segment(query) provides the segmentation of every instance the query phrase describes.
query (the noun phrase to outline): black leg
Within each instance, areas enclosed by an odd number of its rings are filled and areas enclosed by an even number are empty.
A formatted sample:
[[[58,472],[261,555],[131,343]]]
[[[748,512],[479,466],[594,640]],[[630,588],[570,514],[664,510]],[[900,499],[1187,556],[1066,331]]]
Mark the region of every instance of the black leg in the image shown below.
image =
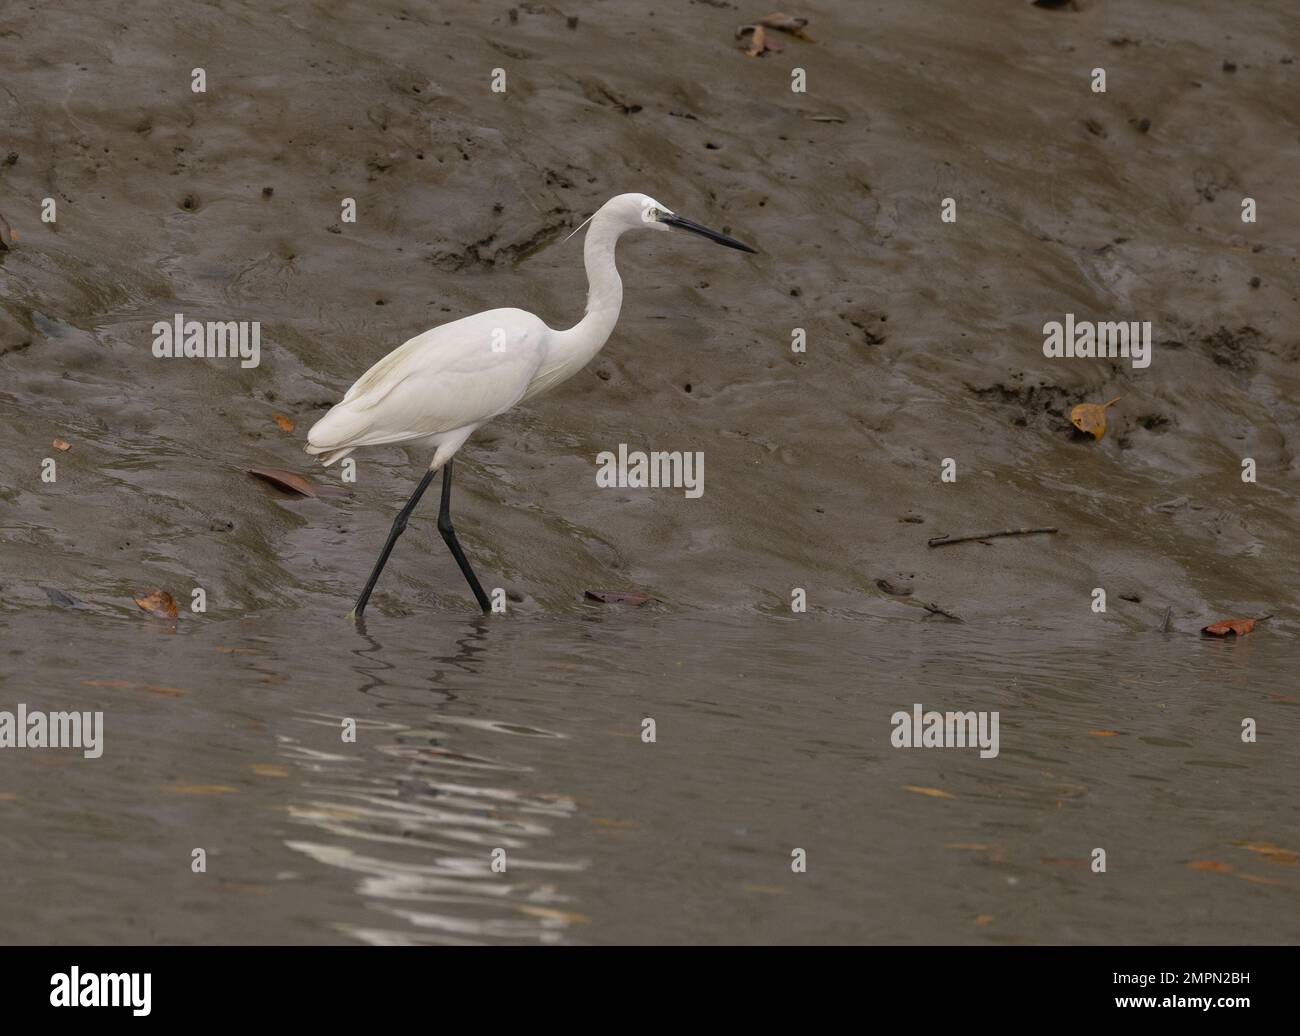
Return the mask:
[[[449,460],[443,469],[441,501],[437,527],[471,588],[483,612],[490,612],[491,608],[490,600],[484,592],[471,567],[456,537],[450,514],[450,495],[453,462]]]
[[[396,516],[387,540],[366,584],[349,616],[355,620],[360,620],[373,590],[398,538],[405,529],[409,518],[425,491],[431,483],[436,473],[432,468],[425,475],[408,501]],[[444,490],[444,511],[446,494]]]

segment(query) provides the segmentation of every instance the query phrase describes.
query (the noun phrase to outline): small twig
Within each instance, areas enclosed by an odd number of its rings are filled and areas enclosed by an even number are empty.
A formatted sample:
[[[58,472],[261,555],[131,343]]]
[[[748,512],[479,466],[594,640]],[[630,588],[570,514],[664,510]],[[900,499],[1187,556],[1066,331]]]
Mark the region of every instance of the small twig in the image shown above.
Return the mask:
[[[1036,527],[988,532],[979,534],[955,537],[945,535],[932,538],[928,540],[928,546],[933,547],[973,541],[980,541],[992,538],[1036,534],[1053,534],[1058,532],[1058,527]]]

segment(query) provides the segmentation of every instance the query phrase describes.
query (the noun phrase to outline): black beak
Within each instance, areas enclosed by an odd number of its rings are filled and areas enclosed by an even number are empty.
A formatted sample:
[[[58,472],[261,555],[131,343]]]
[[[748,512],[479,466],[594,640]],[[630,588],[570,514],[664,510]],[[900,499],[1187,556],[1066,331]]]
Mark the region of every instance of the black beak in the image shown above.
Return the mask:
[[[737,240],[719,232],[712,230],[692,221],[673,214],[666,214],[660,217],[660,221],[670,226],[676,227],[696,233],[722,245],[749,253],[757,254],[757,250]]]

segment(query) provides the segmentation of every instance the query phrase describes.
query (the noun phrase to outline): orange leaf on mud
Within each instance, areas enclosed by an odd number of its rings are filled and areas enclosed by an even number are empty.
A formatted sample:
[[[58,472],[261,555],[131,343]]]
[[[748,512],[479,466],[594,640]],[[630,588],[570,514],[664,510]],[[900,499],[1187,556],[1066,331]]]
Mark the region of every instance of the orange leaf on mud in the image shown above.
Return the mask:
[[[1300,862],[1300,853],[1269,843],[1234,842],[1234,844],[1258,854],[1263,855],[1272,862],[1294,865]]]
[[[71,449],[71,444],[61,438],[57,437],[53,440],[52,444],[55,449],[65,452]]]
[[[948,792],[938,788],[908,785],[902,786],[906,790],[931,797],[945,799],[953,799],[957,797]]]
[[[143,610],[150,614],[160,618],[176,619],[178,615],[178,608],[172,595],[164,590],[154,588],[140,592],[134,596],[135,603]]]
[[[1242,636],[1252,633],[1258,620],[1253,618],[1238,618],[1222,620],[1202,628],[1201,634],[1219,637]]]
[[[293,419],[283,414],[275,414],[273,418],[275,422],[281,430],[287,433],[294,431],[296,426]]]
[[[1076,428],[1082,432],[1092,434],[1097,441],[1103,437],[1106,427],[1105,410],[1123,397],[1116,397],[1104,404],[1085,403],[1077,405],[1072,409],[1070,416],[1071,421]]]
[[[248,473],[265,480],[281,489],[314,498],[318,495],[315,486],[303,476],[293,472],[282,469],[270,468],[250,468]]]

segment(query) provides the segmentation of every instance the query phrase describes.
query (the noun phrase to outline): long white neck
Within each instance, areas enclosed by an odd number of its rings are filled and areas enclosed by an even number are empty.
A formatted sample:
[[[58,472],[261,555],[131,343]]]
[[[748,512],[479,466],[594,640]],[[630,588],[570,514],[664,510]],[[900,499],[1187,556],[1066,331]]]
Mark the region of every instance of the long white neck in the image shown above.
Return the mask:
[[[618,319],[622,301],[622,284],[615,262],[615,246],[625,227],[612,223],[604,213],[598,211],[589,224],[584,241],[584,261],[588,282],[588,295],[585,315],[574,327],[554,334],[555,360],[563,366],[563,377],[571,376],[583,367],[606,343]]]

